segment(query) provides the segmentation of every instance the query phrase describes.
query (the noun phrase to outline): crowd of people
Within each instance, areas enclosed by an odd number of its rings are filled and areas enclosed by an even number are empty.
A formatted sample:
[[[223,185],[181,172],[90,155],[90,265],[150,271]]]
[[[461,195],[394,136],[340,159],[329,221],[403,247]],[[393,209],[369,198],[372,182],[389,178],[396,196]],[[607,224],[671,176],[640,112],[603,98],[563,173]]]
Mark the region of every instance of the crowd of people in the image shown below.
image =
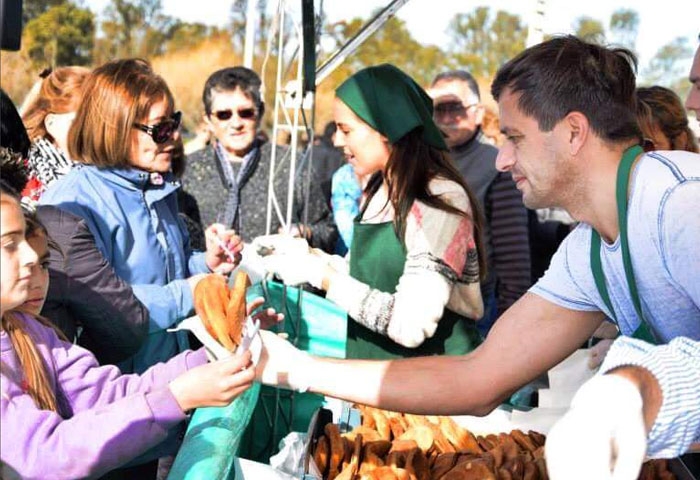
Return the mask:
[[[180,131],[182,116],[167,84],[144,59],[118,59],[92,69],[67,66],[44,72],[18,112],[3,91],[0,195],[2,358],[0,458],[2,478],[157,478],[178,448],[191,409],[228,404],[255,381],[322,394],[397,411],[432,414],[486,414],[596,335],[609,336],[599,373],[578,392],[568,413],[554,426],[547,444],[547,462],[551,478],[634,478],[645,456],[676,457],[700,440],[700,250],[700,217],[688,212],[700,199],[700,154],[681,100],[669,89],[636,85],[634,54],[562,35],[527,49],[501,67],[491,85],[503,139],[495,141],[485,130],[486,110],[477,80],[464,70],[439,72],[425,89],[393,64],[374,65],[354,73],[336,88],[332,123],[318,142],[310,166],[290,182],[290,146],[276,144],[261,129],[265,108],[258,73],[240,65],[212,72],[202,91],[202,119],[207,139],[195,152],[185,146]],[[241,265],[242,251],[262,235],[273,248],[261,261],[267,271],[288,285],[307,285],[348,312],[346,361],[309,356],[272,332],[261,332],[265,351],[256,366],[248,354],[215,360],[185,332],[167,332],[194,313],[194,289],[207,274],[229,275]],[[685,107],[700,115],[700,47],[689,76],[692,85]],[[257,299],[247,307],[268,328],[283,318]],[[583,442],[594,447],[589,455],[572,455],[571,442]],[[281,221],[285,211],[292,211],[292,223]]]

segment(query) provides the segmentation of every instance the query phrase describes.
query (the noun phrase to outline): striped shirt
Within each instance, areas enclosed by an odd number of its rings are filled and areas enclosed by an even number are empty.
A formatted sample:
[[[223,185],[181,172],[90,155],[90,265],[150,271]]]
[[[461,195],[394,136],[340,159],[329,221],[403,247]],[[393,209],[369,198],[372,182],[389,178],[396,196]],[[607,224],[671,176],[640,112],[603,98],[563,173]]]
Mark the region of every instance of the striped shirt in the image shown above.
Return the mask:
[[[653,346],[642,341],[627,337],[620,337],[611,347],[599,372],[604,373],[620,366],[631,365],[643,367],[657,379],[663,395],[663,402],[653,427],[648,436],[647,456],[657,458],[671,458],[683,454],[691,443],[700,441],[700,342],[683,337],[679,337],[662,346]]]

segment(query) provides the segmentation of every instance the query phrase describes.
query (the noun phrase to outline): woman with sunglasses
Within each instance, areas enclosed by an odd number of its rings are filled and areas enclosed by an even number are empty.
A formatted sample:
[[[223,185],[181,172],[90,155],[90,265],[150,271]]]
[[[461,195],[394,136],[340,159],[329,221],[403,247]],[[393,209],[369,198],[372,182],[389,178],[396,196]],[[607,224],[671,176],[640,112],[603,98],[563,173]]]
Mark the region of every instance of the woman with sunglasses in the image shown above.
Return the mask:
[[[216,224],[205,231],[207,252],[191,251],[185,227],[178,219],[176,192],[179,186],[171,171],[172,157],[179,134],[180,113],[174,111],[174,99],[164,80],[144,60],[128,59],[110,62],[94,70],[84,86],[84,99],[77,111],[68,138],[69,153],[80,165],[53,184],[42,196],[41,203],[58,207],[82,218],[95,238],[97,246],[118,276],[130,284],[135,294],[147,308],[150,316],[149,334],[140,351],[118,365],[123,373],[141,373],[154,364],[166,361],[189,347],[186,332],[170,333],[165,331],[193,313],[193,291],[202,274],[211,272],[230,273],[239,260],[242,244],[234,232]],[[67,251],[65,263],[81,262],[81,251]],[[172,430],[168,444],[176,443],[179,432]],[[231,259],[220,245],[233,252]],[[149,458],[159,458],[158,449]]]

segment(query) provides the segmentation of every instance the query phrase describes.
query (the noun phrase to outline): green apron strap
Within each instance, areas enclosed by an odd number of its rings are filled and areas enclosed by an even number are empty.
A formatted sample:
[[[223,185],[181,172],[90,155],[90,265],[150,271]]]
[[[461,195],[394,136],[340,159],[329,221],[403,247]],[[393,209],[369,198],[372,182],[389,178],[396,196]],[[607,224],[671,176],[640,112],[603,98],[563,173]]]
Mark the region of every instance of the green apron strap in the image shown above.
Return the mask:
[[[619,231],[624,269],[632,301],[640,321],[640,325],[631,336],[653,344],[658,343],[652,330],[645,320],[643,315],[629,250],[627,220],[628,188],[631,171],[634,161],[643,151],[639,144],[627,149],[624,153],[617,172],[616,189],[616,199],[618,214]],[[591,235],[591,244],[590,257],[591,267],[597,289],[616,322],[616,316],[607,290],[605,278],[600,257],[601,239],[597,231],[592,228]]]
[[[600,256],[601,238],[595,229],[591,229],[591,236],[590,259],[591,267],[597,289],[605,304],[611,313],[613,320],[617,321],[616,315],[610,299],[606,284]]]

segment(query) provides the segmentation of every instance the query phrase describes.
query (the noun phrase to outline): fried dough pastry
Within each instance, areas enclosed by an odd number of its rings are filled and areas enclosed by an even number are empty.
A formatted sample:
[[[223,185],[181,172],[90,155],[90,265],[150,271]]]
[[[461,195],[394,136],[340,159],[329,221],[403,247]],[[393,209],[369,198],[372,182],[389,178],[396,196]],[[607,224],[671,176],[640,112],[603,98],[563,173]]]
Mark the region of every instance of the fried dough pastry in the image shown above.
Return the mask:
[[[510,435],[513,439],[519,445],[524,449],[530,452],[534,452],[537,448],[537,447],[533,442],[530,437],[520,430],[512,430]]]
[[[229,301],[229,293],[228,288],[224,279],[221,275],[215,274],[211,274],[204,277],[196,286],[194,292],[195,306],[195,310],[209,334],[220,343],[228,350],[233,351],[236,346],[231,340],[228,333],[228,325],[226,309]]]
[[[324,428],[324,432],[329,441],[329,454],[328,471],[327,476],[328,480],[333,480],[339,473],[339,469],[345,455],[345,448],[343,439],[340,435],[338,425],[331,423],[327,423]]]
[[[327,475],[330,449],[328,440],[325,435],[322,435],[318,438],[315,450],[313,455],[313,459],[319,471],[325,479]]]
[[[430,426],[424,425],[419,425],[408,428],[398,439],[403,441],[405,440],[414,441],[420,449],[427,455],[432,450],[435,443],[435,435],[433,430]]]
[[[439,425],[442,432],[447,439],[454,447],[457,452],[467,452],[480,453],[481,451],[476,439],[472,433],[461,427],[450,417],[442,416],[444,417],[439,417]]]
[[[246,290],[251,284],[249,276],[244,272],[239,270],[236,275],[233,287],[230,292],[229,300],[227,305],[226,312],[229,328],[229,336],[233,342],[237,345],[241,344],[242,332],[246,317]]]
[[[462,463],[456,466],[442,477],[441,480],[498,480],[493,471],[491,471],[485,463],[479,460],[473,460],[473,461]]]
[[[194,294],[195,311],[209,334],[229,351],[234,351],[240,343],[246,316],[246,300],[245,296],[246,290],[250,283],[248,276],[245,272],[239,271],[236,277],[233,289],[229,290],[224,277],[217,274],[211,274],[204,277],[195,287]]]
[[[435,479],[439,479],[454,467],[456,462],[459,455],[455,453],[438,454],[431,466],[431,477]]]
[[[350,432],[344,433],[343,436],[353,442],[355,438],[358,434],[362,436],[363,441],[368,442],[381,440],[379,433],[375,430],[371,428],[362,425],[357,427]]]
[[[408,452],[403,468],[413,477],[417,480],[430,480],[430,470],[428,460],[424,453],[420,449],[416,448]]]

